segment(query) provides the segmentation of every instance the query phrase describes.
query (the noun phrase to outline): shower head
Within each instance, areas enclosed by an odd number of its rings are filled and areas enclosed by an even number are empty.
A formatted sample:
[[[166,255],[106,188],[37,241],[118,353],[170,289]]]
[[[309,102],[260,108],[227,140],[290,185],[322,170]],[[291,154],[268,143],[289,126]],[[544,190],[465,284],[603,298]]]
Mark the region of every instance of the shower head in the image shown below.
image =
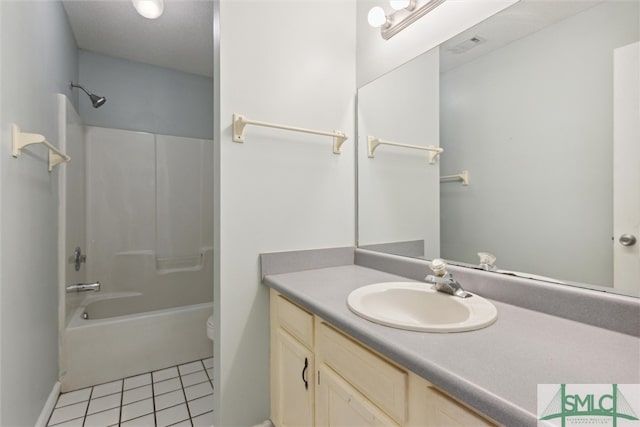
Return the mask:
[[[86,90],[83,86],[74,84],[71,80],[70,85],[71,89],[72,88],[76,87],[81,89],[88,95],[91,100],[92,104],[94,108],[98,108],[102,106],[106,102],[106,98],[101,96],[96,95]]]

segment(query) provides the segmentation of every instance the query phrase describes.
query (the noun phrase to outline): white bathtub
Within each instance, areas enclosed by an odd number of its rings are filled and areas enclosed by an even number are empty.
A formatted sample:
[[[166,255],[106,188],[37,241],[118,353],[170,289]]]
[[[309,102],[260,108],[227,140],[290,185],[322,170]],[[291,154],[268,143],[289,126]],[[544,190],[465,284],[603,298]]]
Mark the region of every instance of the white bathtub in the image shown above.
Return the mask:
[[[139,313],[142,295],[133,291],[88,296],[74,313],[62,337],[64,350],[61,380],[63,392],[77,389],[204,358],[212,357],[214,347],[206,334],[206,323],[213,310],[212,303],[198,304],[174,308],[169,308]],[[88,313],[88,321],[81,318],[84,312]]]

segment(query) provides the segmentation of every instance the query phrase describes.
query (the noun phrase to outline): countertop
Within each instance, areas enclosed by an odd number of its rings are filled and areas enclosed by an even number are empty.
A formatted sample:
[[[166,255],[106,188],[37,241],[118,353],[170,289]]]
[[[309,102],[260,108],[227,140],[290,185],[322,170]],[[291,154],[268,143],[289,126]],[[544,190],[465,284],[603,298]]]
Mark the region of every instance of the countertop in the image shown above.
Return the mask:
[[[476,331],[445,334],[405,331],[370,322],[352,313],[346,303],[347,295],[356,288],[378,282],[415,280],[356,265],[346,265],[264,276],[264,283],[354,338],[502,424],[509,426],[535,426],[537,422],[537,384],[617,384],[640,383],[640,339],[632,336],[492,300],[498,311],[498,320],[492,326]]]

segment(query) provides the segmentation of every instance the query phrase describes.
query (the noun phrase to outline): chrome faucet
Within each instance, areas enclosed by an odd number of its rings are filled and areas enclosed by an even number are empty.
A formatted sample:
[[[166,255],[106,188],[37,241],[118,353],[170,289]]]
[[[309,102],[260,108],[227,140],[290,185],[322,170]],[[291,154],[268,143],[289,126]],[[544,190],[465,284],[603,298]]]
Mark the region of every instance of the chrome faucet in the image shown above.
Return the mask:
[[[72,292],[77,291],[75,292],[96,291],[96,292],[100,291],[100,285],[99,281],[94,283],[82,283],[71,285],[66,286],[66,292]]]
[[[453,276],[446,269],[446,263],[441,259],[435,259],[431,261],[430,269],[436,274],[434,275],[427,275],[424,280],[434,284],[437,291],[447,293],[462,298],[467,298],[473,295],[467,292],[466,292]]]

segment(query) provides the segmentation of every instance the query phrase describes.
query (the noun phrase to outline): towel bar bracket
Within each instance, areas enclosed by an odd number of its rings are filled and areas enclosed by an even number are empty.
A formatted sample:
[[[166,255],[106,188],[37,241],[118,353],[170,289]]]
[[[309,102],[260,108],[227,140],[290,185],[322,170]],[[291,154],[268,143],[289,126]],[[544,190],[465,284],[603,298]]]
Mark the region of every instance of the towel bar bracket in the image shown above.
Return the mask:
[[[43,135],[32,133],[21,132],[20,128],[16,124],[12,124],[12,156],[16,158],[20,156],[22,149],[33,144],[41,144],[47,147],[48,151],[48,171],[51,172],[56,165],[72,160],[69,156],[61,152],[55,147],[47,141]]]

